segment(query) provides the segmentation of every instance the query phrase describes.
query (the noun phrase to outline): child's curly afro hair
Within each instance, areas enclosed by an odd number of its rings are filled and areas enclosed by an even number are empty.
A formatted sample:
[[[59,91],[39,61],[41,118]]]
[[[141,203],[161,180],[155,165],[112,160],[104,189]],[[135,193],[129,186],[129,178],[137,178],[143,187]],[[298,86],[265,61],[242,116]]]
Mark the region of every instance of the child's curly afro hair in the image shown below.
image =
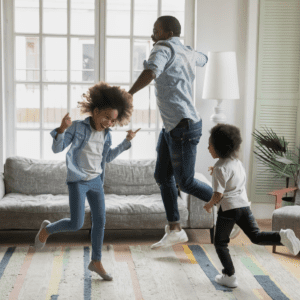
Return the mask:
[[[233,125],[227,124],[221,124],[219,123],[213,127],[210,131],[210,136],[209,141],[212,145],[216,153],[219,157],[224,159],[234,157],[232,158],[237,158],[240,147],[242,141],[239,128]]]
[[[97,108],[101,111],[107,109],[116,109],[118,112],[118,116],[116,120],[116,125],[120,125],[121,127],[128,124],[132,115],[133,109],[133,99],[132,95],[127,92],[123,89],[117,86],[111,86],[104,82],[100,82],[89,88],[88,92],[81,96],[87,101],[77,102],[79,103],[77,107],[80,108],[81,113],[84,114],[89,113],[91,116],[95,108]]]

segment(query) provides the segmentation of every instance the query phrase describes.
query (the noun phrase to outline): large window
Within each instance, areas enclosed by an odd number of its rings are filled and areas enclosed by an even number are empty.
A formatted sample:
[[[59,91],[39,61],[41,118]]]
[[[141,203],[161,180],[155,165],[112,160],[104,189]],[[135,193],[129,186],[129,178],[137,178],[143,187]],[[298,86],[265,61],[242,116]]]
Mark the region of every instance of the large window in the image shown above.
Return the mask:
[[[72,120],[84,120],[89,115],[81,115],[76,103],[82,100],[81,96],[90,86],[101,80],[128,90],[143,70],[143,61],[148,58],[153,44],[150,38],[155,20],[161,15],[172,15],[178,18],[182,26],[182,43],[193,40],[192,34],[185,34],[186,22],[194,23],[190,14],[188,22],[185,14],[193,10],[194,1],[187,0],[32,0],[4,0],[8,23],[6,32],[15,38],[6,40],[6,53],[15,53],[8,58],[6,68],[10,61],[14,72],[5,71],[8,78],[7,89],[12,92],[6,94],[8,108],[7,123],[7,140],[7,156],[16,155],[37,159],[65,160],[65,155],[70,146],[61,153],[54,154],[51,148],[53,139],[49,132],[59,126],[64,115],[69,111]],[[112,137],[114,148],[126,137],[126,130],[142,128],[133,140],[131,149],[121,154],[118,158],[129,159],[143,159],[156,157],[155,147],[162,122],[156,103],[153,83],[134,95],[134,112],[129,126],[113,128]]]

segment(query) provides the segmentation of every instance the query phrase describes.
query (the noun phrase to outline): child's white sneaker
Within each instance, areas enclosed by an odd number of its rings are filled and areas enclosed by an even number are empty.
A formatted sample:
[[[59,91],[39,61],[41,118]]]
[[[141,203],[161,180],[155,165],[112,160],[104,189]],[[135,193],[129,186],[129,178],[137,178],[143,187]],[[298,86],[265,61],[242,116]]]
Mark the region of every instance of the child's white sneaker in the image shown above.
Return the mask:
[[[300,242],[298,238],[295,235],[294,231],[290,229],[281,229],[279,233],[281,238],[280,242],[289,249],[289,250],[293,255],[297,255],[299,253],[300,249]]]
[[[232,288],[236,288],[238,286],[238,282],[236,277],[235,275],[229,276],[226,274],[220,274],[215,277],[215,280],[218,284]]]
[[[176,244],[179,243],[187,242],[188,240],[188,238],[186,233],[182,228],[181,231],[179,231],[174,230],[170,231],[170,229],[169,225],[166,225],[165,228],[165,232],[166,232],[164,236],[160,241],[156,243],[151,246],[151,249],[162,247],[163,248],[171,246]]]

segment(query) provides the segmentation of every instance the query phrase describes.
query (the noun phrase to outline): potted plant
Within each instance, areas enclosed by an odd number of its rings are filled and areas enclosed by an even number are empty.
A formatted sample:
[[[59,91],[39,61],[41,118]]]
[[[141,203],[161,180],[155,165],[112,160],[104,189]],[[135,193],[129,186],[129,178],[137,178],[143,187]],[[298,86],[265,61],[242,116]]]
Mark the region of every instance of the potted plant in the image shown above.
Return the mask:
[[[300,155],[300,148],[298,148],[298,155],[288,149],[288,142],[282,137],[278,137],[276,133],[271,129],[264,128],[266,134],[263,134],[256,129],[252,134],[254,138],[258,145],[255,146],[257,151],[254,152],[258,160],[260,160],[264,165],[268,167],[268,171],[274,174],[273,178],[286,178],[286,187],[289,188],[289,179],[292,178],[294,179],[294,186],[299,185]],[[293,205],[295,201],[296,190],[293,197],[285,197],[281,200],[283,200],[282,205]]]

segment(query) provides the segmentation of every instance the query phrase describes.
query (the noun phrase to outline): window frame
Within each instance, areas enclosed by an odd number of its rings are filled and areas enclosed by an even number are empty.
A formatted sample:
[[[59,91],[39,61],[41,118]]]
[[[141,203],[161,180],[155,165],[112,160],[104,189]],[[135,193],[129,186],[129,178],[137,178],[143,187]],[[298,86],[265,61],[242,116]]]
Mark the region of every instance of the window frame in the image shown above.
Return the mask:
[[[7,137],[4,144],[6,157],[15,156],[17,152],[17,143],[16,139],[17,135],[17,130],[36,131],[40,131],[40,159],[44,160],[44,131],[49,131],[49,128],[43,128],[43,114],[44,110],[43,97],[43,85],[48,84],[67,84],[67,111],[70,111],[71,105],[71,85],[85,85],[94,83],[80,82],[74,82],[70,81],[70,63],[71,59],[70,54],[70,48],[71,38],[76,37],[90,37],[95,39],[95,52],[94,59],[95,65],[94,69],[95,79],[95,83],[99,81],[105,81],[106,67],[106,41],[108,36],[106,34],[106,0],[95,0],[95,35],[74,35],[70,34],[70,10],[71,0],[67,0],[67,34],[46,34],[42,33],[43,25],[42,19],[43,11],[42,7],[43,1],[39,0],[39,34],[17,33],[14,32],[15,17],[14,10],[14,1],[7,0],[3,0],[3,11],[7,12],[3,16],[3,36],[4,70],[3,74],[4,80],[5,120],[5,136]],[[42,72],[40,72],[40,77],[39,81],[17,81],[15,74],[15,42],[16,36],[30,36],[39,37],[40,69],[41,70],[43,54],[42,42],[45,37],[67,37],[67,82],[49,82],[43,81]],[[18,128],[16,122],[16,103],[15,98],[16,84],[25,83],[39,84],[40,88],[40,128]],[[184,38],[185,44],[195,47],[196,43],[196,17],[197,5],[196,0],[185,0],[185,29]],[[132,70],[133,54],[133,44],[134,38],[146,39],[146,37],[133,36],[134,0],[131,1],[130,50],[130,78],[129,89],[132,85],[133,74]],[[155,131],[155,141],[157,142],[160,130],[159,124],[159,111],[156,103],[156,128],[140,129],[145,132],[151,132]],[[160,8],[163,0],[158,0],[158,16],[162,15]],[[193,85],[193,101],[195,106],[195,85]],[[132,159],[132,149],[129,149],[129,159]],[[126,131],[119,128],[115,131]],[[130,122],[130,128],[132,128],[132,122]],[[151,85],[155,85],[152,81]],[[115,38],[117,36],[110,36]]]

